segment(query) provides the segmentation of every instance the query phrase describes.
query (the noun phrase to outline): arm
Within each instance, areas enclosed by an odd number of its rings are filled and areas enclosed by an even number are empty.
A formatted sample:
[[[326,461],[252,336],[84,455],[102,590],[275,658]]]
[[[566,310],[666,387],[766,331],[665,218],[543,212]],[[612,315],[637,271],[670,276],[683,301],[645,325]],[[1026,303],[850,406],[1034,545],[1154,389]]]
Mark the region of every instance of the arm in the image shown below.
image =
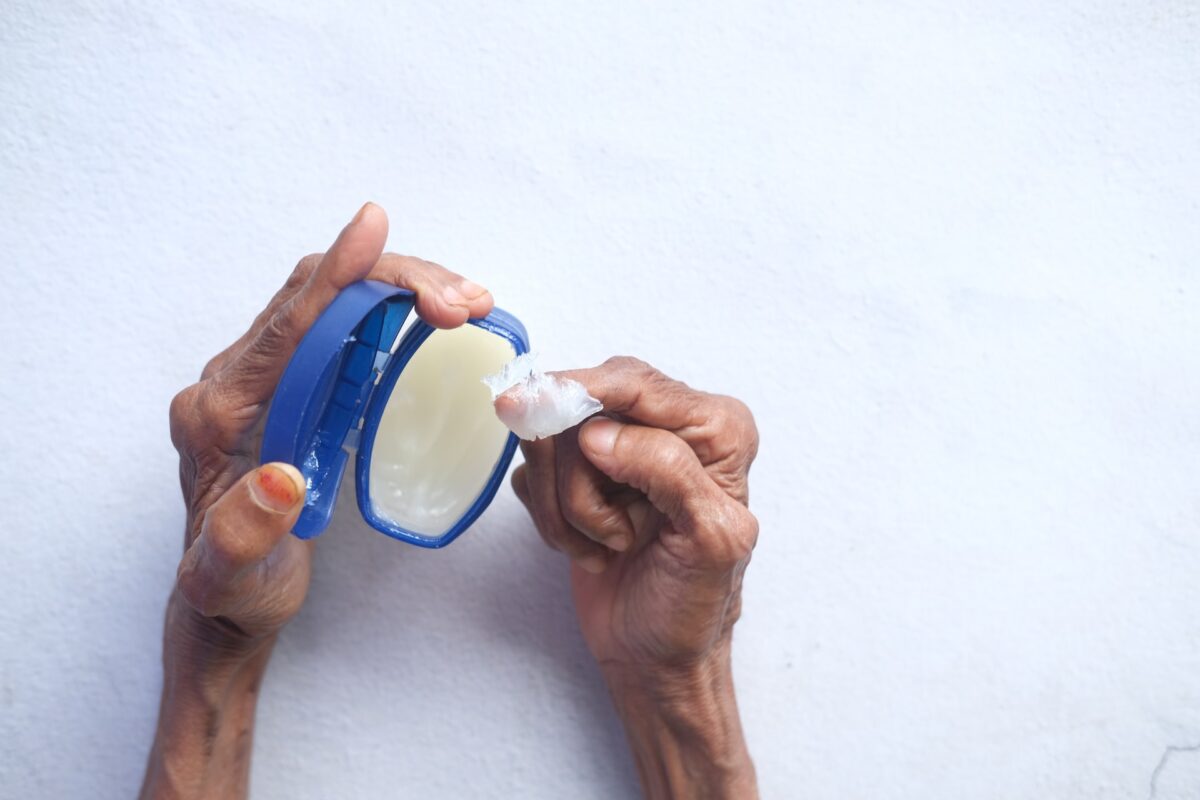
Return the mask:
[[[748,509],[748,474],[759,440],[752,416],[738,400],[696,391],[631,358],[616,358],[599,367],[563,373],[583,383],[604,404],[605,415],[550,439],[522,443],[527,463],[514,472],[513,485],[548,545],[570,556],[572,589],[583,636],[600,666],[622,720],[647,797],[747,798],[757,796],[754,768],[745,743],[738,714],[731,667],[732,628],[740,614],[742,577],[758,534],[757,522]]]
[[[728,646],[715,655],[711,663],[691,669],[652,676],[605,671],[605,679],[626,732],[641,782],[648,798],[748,798],[757,796],[754,766],[744,740],[736,702]]]
[[[300,339],[341,289],[366,277],[416,291],[416,311],[427,323],[449,329],[492,310],[490,293],[440,266],[414,258],[382,253],[389,223],[381,207],[366,204],[326,253],[305,257],[246,334],[207,364],[200,381],[179,393],[171,404],[171,437],[180,455],[180,476],[187,513],[183,555],[168,605],[164,628],[163,685],[158,723],[141,794],[142,798],[245,798],[247,791],[257,697],[277,635],[303,604],[311,572],[313,543],[288,535],[304,505],[305,481],[293,466],[280,463],[256,466],[262,422],[274,388]]]
[[[145,798],[227,797],[238,798],[247,796],[255,711],[259,689],[275,641],[273,636],[252,649],[213,640],[203,625],[190,618],[195,613],[177,592],[169,599],[163,657],[164,682],[160,703],[160,715],[141,796]]]

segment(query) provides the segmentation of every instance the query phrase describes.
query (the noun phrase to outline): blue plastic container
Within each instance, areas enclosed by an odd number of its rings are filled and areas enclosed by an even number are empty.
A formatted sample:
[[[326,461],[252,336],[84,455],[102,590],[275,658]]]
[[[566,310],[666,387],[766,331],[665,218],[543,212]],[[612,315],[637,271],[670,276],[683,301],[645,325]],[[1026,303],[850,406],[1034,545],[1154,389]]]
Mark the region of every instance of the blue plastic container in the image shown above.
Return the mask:
[[[411,358],[437,329],[418,319],[407,329],[397,345],[396,339],[413,308],[414,293],[378,281],[361,281],[344,289],[320,316],[298,346],[278,384],[269,409],[261,447],[261,463],[280,461],[296,465],[308,486],[306,502],[292,533],[304,540],[318,535],[328,526],[351,449],[356,451],[355,475],[357,503],[364,520],[379,532],[420,546],[434,548],[448,544],[469,527],[492,501],[518,445],[516,436],[509,433],[486,484],[459,519],[438,535],[409,530],[378,512],[371,500],[370,467],[378,424],[398,379]],[[519,356],[530,349],[526,331],[518,319],[498,308],[484,318],[467,322],[505,339]]]

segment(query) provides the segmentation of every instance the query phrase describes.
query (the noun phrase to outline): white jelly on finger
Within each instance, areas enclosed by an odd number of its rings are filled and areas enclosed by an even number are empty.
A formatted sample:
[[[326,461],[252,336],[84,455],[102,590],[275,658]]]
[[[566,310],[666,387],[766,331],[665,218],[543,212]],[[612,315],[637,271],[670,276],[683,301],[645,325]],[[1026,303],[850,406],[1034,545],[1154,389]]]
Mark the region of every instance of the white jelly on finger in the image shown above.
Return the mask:
[[[491,389],[493,400],[503,394],[515,402],[498,406],[495,413],[511,431],[523,440],[534,440],[555,435],[578,424],[603,408],[601,403],[589,395],[586,388],[578,381],[537,371],[535,367],[536,356],[530,352],[513,359],[496,374],[483,378],[483,382]]]

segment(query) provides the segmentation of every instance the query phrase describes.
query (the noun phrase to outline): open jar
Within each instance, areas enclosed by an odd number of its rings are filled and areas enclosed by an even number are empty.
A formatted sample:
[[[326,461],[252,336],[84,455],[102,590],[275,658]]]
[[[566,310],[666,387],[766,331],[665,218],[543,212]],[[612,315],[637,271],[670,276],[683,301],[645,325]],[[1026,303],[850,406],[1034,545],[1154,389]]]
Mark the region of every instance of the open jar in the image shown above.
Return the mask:
[[[357,502],[363,519],[378,532],[425,547],[443,547],[467,529],[492,501],[516,449],[517,439],[495,416],[490,390],[481,381],[530,348],[526,331],[516,318],[500,309],[451,330],[437,329],[416,318],[405,328],[415,300],[413,292],[375,281],[362,281],[344,289],[315,322],[296,349],[277,386],[267,417],[261,448],[261,462],[282,461],[296,465],[307,484],[306,502],[292,533],[306,539],[319,535],[329,524],[349,457],[353,454]]]

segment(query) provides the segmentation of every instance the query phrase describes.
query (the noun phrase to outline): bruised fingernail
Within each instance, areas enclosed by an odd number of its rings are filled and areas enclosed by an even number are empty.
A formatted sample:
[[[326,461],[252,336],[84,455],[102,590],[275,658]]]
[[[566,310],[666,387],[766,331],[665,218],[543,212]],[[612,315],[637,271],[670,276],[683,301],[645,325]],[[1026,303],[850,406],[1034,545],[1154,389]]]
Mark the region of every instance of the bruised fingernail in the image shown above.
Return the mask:
[[[486,288],[468,279],[464,279],[458,284],[458,289],[462,296],[470,300],[476,299],[489,292]]]
[[[454,285],[448,285],[444,287],[442,294],[443,298],[448,304],[456,306],[466,306],[468,301],[460,291]]]
[[[606,418],[598,418],[585,424],[581,432],[583,442],[587,448],[600,455],[611,455],[614,450],[616,440],[620,430],[620,424]]]
[[[603,572],[607,565],[607,559],[602,555],[592,555],[579,559],[576,563],[584,570],[592,574],[599,574]]]
[[[266,510],[277,513],[285,513],[291,510],[303,495],[302,481],[297,480],[301,477],[294,467],[287,468],[273,464],[269,464],[260,467],[250,482],[250,493],[255,502]],[[288,469],[296,474],[289,474]]]

